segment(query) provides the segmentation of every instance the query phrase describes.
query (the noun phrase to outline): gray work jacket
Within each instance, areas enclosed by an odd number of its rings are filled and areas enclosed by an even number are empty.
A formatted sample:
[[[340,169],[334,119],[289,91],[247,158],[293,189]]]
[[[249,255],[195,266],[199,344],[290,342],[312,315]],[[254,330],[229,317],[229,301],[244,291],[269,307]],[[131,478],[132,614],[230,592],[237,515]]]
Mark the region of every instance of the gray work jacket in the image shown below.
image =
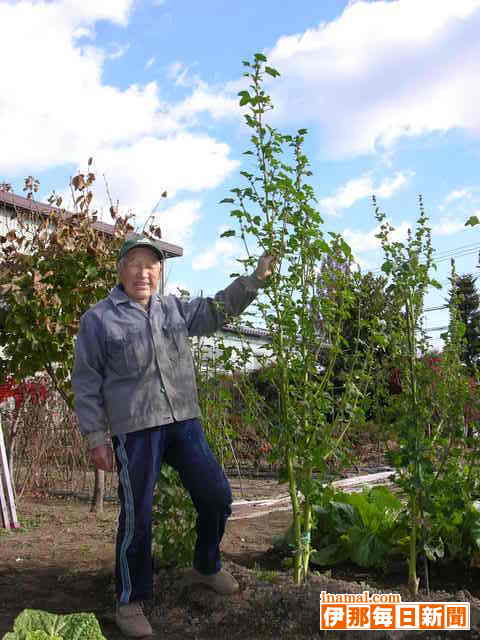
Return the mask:
[[[128,297],[121,285],[117,285],[108,296],[88,310],[81,318],[75,349],[75,360],[72,376],[72,384],[75,397],[75,408],[81,433],[87,437],[90,448],[105,444],[108,428],[114,434],[122,434],[201,416],[198,400],[194,364],[187,336],[208,336],[223,326],[230,316],[238,316],[253,301],[264,282],[254,275],[237,277],[229,286],[212,297],[198,297],[187,302],[173,295],[164,296],[157,294],[152,297],[148,311]]]

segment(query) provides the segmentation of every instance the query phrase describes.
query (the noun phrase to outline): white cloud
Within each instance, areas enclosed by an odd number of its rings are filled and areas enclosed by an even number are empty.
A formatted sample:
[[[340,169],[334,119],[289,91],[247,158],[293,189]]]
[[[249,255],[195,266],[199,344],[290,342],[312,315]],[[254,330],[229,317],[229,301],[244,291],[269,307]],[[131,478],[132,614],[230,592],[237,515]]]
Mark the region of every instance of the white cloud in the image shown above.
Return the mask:
[[[446,216],[451,219],[473,213],[473,209],[477,208],[480,202],[479,193],[479,187],[475,186],[470,186],[451,190],[443,199],[443,200],[438,206],[439,211],[446,212]]]
[[[73,172],[91,156],[95,158],[98,174],[106,173],[114,199],[119,198],[121,206],[133,208],[140,215],[146,214],[165,188],[172,197],[180,191],[198,192],[218,186],[238,164],[230,158],[230,147],[212,137],[189,131],[199,112],[210,111],[214,116],[228,109],[223,96],[216,97],[214,91],[203,83],[200,94],[197,84],[185,99],[185,105],[169,103],[162,99],[156,81],[142,86],[133,84],[125,89],[103,84],[102,77],[105,60],[124,54],[124,49],[107,50],[92,44],[96,20],[107,20],[122,26],[127,24],[134,0],[54,0],[50,1],[28,0],[17,3],[5,3],[0,0],[0,23],[3,27],[0,42],[0,57],[10,62],[2,69],[2,90],[0,94],[0,138],[1,142],[0,173],[9,176],[37,173],[47,169],[71,166]]]
[[[171,294],[181,298],[181,295],[179,289],[185,290],[189,291],[191,296],[192,293],[188,287],[185,283],[174,282],[170,283],[166,279],[165,286],[165,295]]]
[[[109,146],[100,150],[95,158],[96,163],[107,176],[112,198],[119,199],[121,208],[133,208],[141,215],[147,214],[159,199],[161,194],[165,189],[171,198],[184,191],[198,192],[218,186],[233,169],[237,167],[237,162],[229,158],[229,146],[206,135],[193,134],[188,132],[181,132],[168,137],[158,138],[149,136],[143,137],[132,143],[113,148]]]
[[[478,133],[480,129],[478,62],[480,54],[480,0],[404,0],[371,2],[362,0],[349,4],[338,18],[300,34],[281,37],[268,55],[270,64],[281,71],[282,77],[271,84],[276,117],[320,125],[330,154],[341,156],[386,151],[402,136],[416,136],[432,132],[442,132],[458,127]]]
[[[120,58],[124,56],[129,49],[130,48],[130,44],[126,44],[122,45],[117,43],[118,44],[113,45],[112,51],[106,54],[106,57],[111,60],[119,59]]]
[[[62,14],[72,23],[79,23],[84,22],[91,24],[99,20],[107,20],[125,26],[134,3],[133,0],[101,0],[101,3],[97,0],[58,0],[53,2],[49,3],[54,12],[58,8]],[[28,12],[30,6],[34,7],[47,8],[47,3],[41,0],[28,0],[20,4]]]
[[[196,271],[209,269],[222,263],[224,267],[227,263],[231,263],[232,257],[238,254],[238,248],[237,243],[227,238],[219,238],[211,248],[198,255],[192,262],[192,268]]]
[[[465,230],[465,221],[446,217],[442,217],[437,224],[432,225],[432,234],[440,236],[449,236]]]
[[[364,259],[363,257],[355,256],[354,254],[354,261],[351,269],[355,272],[359,270],[363,272],[375,270],[376,265],[369,261]]]
[[[207,112],[215,119],[230,117],[238,117],[238,109],[237,100],[232,98],[227,94],[216,92],[204,85],[196,87],[192,94],[188,97],[179,105],[172,110],[172,115],[180,120],[186,119],[190,120],[200,113]]]
[[[155,62],[155,57],[150,57],[146,63],[145,64],[145,70],[150,68]]]
[[[190,68],[181,61],[175,61],[169,65],[167,71],[167,75],[170,79],[174,81],[176,85],[181,86],[191,86],[196,84],[199,78],[194,74],[192,74]]]
[[[445,197],[444,203],[449,204],[452,202],[464,199],[471,199],[472,195],[472,189],[468,188],[453,190]]]
[[[385,179],[375,186],[373,180],[371,173],[366,173],[359,177],[349,180],[343,185],[331,196],[321,199],[319,203],[322,210],[331,215],[338,215],[342,210],[350,207],[358,201],[374,194],[384,198],[390,198],[402,187],[407,184],[408,180],[414,175],[414,171],[398,172],[393,176]]]
[[[191,68],[180,61],[174,61],[167,69],[167,77],[175,83],[175,85],[193,89],[192,93],[179,104],[172,108],[171,114],[179,120],[195,121],[196,115],[206,111],[215,119],[235,116],[239,115],[238,99],[236,97],[235,83],[229,82],[222,86],[210,86],[201,79],[199,75],[193,72]]]
[[[74,29],[73,33],[73,37],[74,39],[78,39],[85,38],[92,39],[95,37],[95,33],[93,28],[91,27],[87,27],[83,26],[75,29]]]
[[[184,250],[184,256],[189,254],[190,248],[190,243],[193,233],[193,226],[201,219],[201,202],[198,200],[183,200],[156,213],[153,222],[161,227],[162,235],[168,242],[181,246]]]
[[[407,184],[408,181],[414,174],[413,170],[405,173],[397,172],[394,177],[385,179],[378,187],[374,188],[374,193],[379,196],[385,198],[389,198],[393,196],[395,192],[403,186]]]
[[[380,240],[374,236],[380,233],[380,226],[379,225],[368,231],[359,231],[346,228],[342,233],[342,235],[351,248],[354,253],[362,253],[378,249],[381,247]],[[390,239],[394,241],[403,241],[407,236],[408,229],[413,227],[409,221],[402,221],[394,230],[390,235]]]

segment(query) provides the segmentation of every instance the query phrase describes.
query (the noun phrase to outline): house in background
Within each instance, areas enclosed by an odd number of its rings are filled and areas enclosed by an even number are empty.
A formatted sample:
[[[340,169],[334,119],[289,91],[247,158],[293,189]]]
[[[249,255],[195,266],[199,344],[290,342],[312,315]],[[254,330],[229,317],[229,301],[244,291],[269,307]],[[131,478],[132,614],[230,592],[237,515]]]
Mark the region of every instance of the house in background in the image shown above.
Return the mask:
[[[246,371],[262,368],[265,357],[269,358],[267,345],[270,343],[271,339],[269,332],[262,328],[253,328],[245,326],[235,326],[227,323],[219,330],[211,336],[198,338],[192,338],[192,345],[193,352],[199,345],[201,350],[200,360],[205,368],[210,368],[212,359],[220,355],[221,352],[220,341],[227,347],[233,347],[239,350],[246,346],[250,351],[250,356],[242,368]],[[232,355],[233,363],[237,359]],[[223,371],[219,366],[218,370]]]
[[[0,188],[0,236],[4,236],[9,230],[20,228],[16,221],[18,215],[21,214],[23,219],[27,218],[33,226],[38,217],[47,217],[55,212],[59,212],[59,209],[48,204],[35,201],[31,199],[16,195],[9,191],[2,191]],[[158,240],[166,259],[178,257],[183,255],[183,248],[161,240]],[[113,236],[114,226],[105,222],[97,221],[92,224],[94,228],[107,235]],[[164,288],[163,277],[160,286],[160,290],[163,294]],[[64,214],[68,220],[69,215],[75,215],[67,213]]]
[[[259,347],[268,343],[270,339],[268,332],[260,328],[241,327],[237,328],[230,324],[226,324],[212,336],[201,338],[203,358],[205,365],[212,356],[217,354],[218,349],[217,344],[221,337],[226,346],[234,346],[240,348],[242,343],[248,343],[252,350],[252,356],[245,366],[249,370],[260,367],[258,359],[255,354],[265,354],[265,350]],[[0,189],[0,236],[5,236],[8,231],[19,228],[17,221],[18,214],[28,218],[34,226],[39,217],[46,217],[60,210],[50,205],[21,196]],[[159,242],[167,259],[183,256],[183,248],[160,239]],[[114,227],[107,223],[98,221],[93,224],[96,229],[108,235],[113,235]],[[165,268],[162,275],[162,281],[159,286],[160,293],[164,295],[165,287]]]

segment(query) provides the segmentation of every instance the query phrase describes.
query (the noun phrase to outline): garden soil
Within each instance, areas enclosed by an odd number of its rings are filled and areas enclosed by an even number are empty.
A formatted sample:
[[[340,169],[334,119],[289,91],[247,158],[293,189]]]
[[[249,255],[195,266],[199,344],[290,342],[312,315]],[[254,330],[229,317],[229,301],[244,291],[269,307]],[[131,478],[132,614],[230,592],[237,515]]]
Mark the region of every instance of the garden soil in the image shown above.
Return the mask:
[[[378,591],[399,592],[404,600],[411,600],[405,588],[405,575],[378,576],[346,567],[334,571],[313,574],[305,585],[298,587],[293,584],[291,570],[283,569],[279,556],[271,549],[272,537],[285,531],[290,522],[290,512],[282,511],[259,517],[229,521],[222,546],[224,565],[240,582],[240,593],[224,598],[202,587],[184,587],[179,569],[161,570],[155,575],[155,599],[145,607],[154,629],[154,638],[169,640],[279,640],[283,639],[304,640],[311,638],[388,638],[480,638],[476,632],[373,632],[325,632],[322,637],[319,630],[319,593],[324,590],[335,593]],[[0,532],[0,638],[12,628],[14,618],[25,608],[35,608],[58,613],[95,612],[107,640],[119,640],[123,637],[113,623],[113,582],[114,542],[118,507],[108,502],[102,515],[91,514],[86,503],[37,495],[23,498],[18,506],[22,526],[21,530]],[[443,588],[435,584],[429,598],[421,593],[419,600],[468,600],[478,606],[480,594],[480,573],[459,580],[458,576],[444,576]],[[265,497],[284,492],[274,481],[243,480],[243,497],[237,482],[231,481],[236,499]]]

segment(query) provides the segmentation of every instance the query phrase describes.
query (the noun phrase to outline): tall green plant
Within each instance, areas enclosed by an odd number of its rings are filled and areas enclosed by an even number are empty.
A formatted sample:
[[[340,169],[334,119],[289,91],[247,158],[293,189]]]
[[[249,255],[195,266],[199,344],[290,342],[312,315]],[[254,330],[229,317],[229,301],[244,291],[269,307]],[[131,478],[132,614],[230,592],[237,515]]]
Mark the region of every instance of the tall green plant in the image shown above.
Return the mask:
[[[453,260],[450,281],[452,289],[449,305],[450,318],[448,330],[443,336],[444,342],[442,353],[429,358],[434,372],[434,378],[431,390],[431,407],[437,420],[431,432],[432,464],[425,477],[426,492],[428,497],[426,518],[426,555],[433,560],[443,556],[447,559],[468,561],[472,553],[478,551],[480,539],[479,514],[473,503],[479,497],[479,451],[478,438],[470,433],[468,422],[472,410],[478,411],[477,393],[464,358],[467,336],[467,329],[461,309],[462,293],[455,285],[458,281]]]
[[[369,353],[360,355],[357,349],[343,340],[342,325],[354,310],[352,289],[355,285],[355,276],[347,268],[352,258],[350,248],[338,234],[322,232],[322,218],[316,209],[313,189],[305,180],[312,174],[303,148],[306,130],[301,128],[296,135],[284,135],[266,122],[267,113],[274,107],[264,88],[265,76],[276,77],[280,73],[266,64],[266,57],[258,52],[252,61],[244,61],[249,88],[240,92],[240,105],[247,107],[245,122],[251,133],[251,147],[244,152],[252,161],[251,169],[240,171],[247,185],[230,190],[233,195],[221,202],[235,205],[230,215],[237,219],[248,258],[238,261],[251,268],[257,259],[250,254],[247,239],[254,239],[262,251],[280,256],[279,266],[264,291],[267,302],[256,301],[272,337],[271,350],[275,365],[268,370],[278,390],[278,406],[274,417],[276,426],[270,430],[271,457],[282,463],[292,502],[295,540],[294,575],[297,584],[306,577],[312,550],[310,542],[312,515],[313,470],[324,473],[329,459],[339,452],[352,420],[360,419],[364,388],[371,359]],[[350,362],[345,371],[341,398],[335,398],[332,384],[335,361],[344,351],[349,351]],[[330,268],[326,270],[319,288],[317,275],[319,267],[328,258]],[[227,230],[223,235],[236,236],[236,230]],[[328,354],[320,359],[320,352]]]
[[[430,286],[442,288],[432,276],[434,266],[430,232],[421,197],[419,203],[420,212],[415,232],[409,231],[405,242],[391,240],[392,227],[374,201],[376,218],[380,224],[379,238],[386,257],[382,269],[390,279],[389,288],[396,301],[398,313],[387,328],[392,365],[400,372],[402,393],[391,398],[387,415],[398,445],[390,453],[390,459],[397,470],[396,481],[406,495],[409,524],[409,587],[414,594],[418,591],[417,557],[423,557],[426,569],[425,578],[428,589],[427,558],[434,559],[441,530],[446,531],[442,520],[449,509],[452,513],[457,510],[459,495],[467,507],[472,501],[465,474],[465,460],[470,458],[469,448],[464,437],[464,413],[469,394],[467,371],[461,360],[465,332],[455,300],[450,305],[451,319],[448,332],[444,335],[445,345],[442,354],[434,354],[430,352],[422,321],[425,297]]]
[[[410,229],[405,243],[391,240],[392,227],[378,207],[374,197],[375,215],[380,225],[379,238],[386,258],[381,268],[391,279],[391,291],[397,302],[398,313],[395,324],[389,328],[390,342],[394,365],[401,371],[403,392],[396,400],[397,413],[395,421],[398,448],[391,456],[392,462],[398,470],[397,482],[408,497],[409,526],[410,530],[409,569],[409,587],[413,593],[417,593],[419,581],[416,567],[418,546],[421,535],[426,495],[424,479],[425,468],[431,460],[427,425],[431,424],[431,412],[424,394],[427,366],[420,356],[427,352],[428,346],[422,323],[422,316],[425,296],[430,286],[441,286],[430,276],[433,267],[431,238],[423,205],[420,198],[420,213],[415,234]]]

